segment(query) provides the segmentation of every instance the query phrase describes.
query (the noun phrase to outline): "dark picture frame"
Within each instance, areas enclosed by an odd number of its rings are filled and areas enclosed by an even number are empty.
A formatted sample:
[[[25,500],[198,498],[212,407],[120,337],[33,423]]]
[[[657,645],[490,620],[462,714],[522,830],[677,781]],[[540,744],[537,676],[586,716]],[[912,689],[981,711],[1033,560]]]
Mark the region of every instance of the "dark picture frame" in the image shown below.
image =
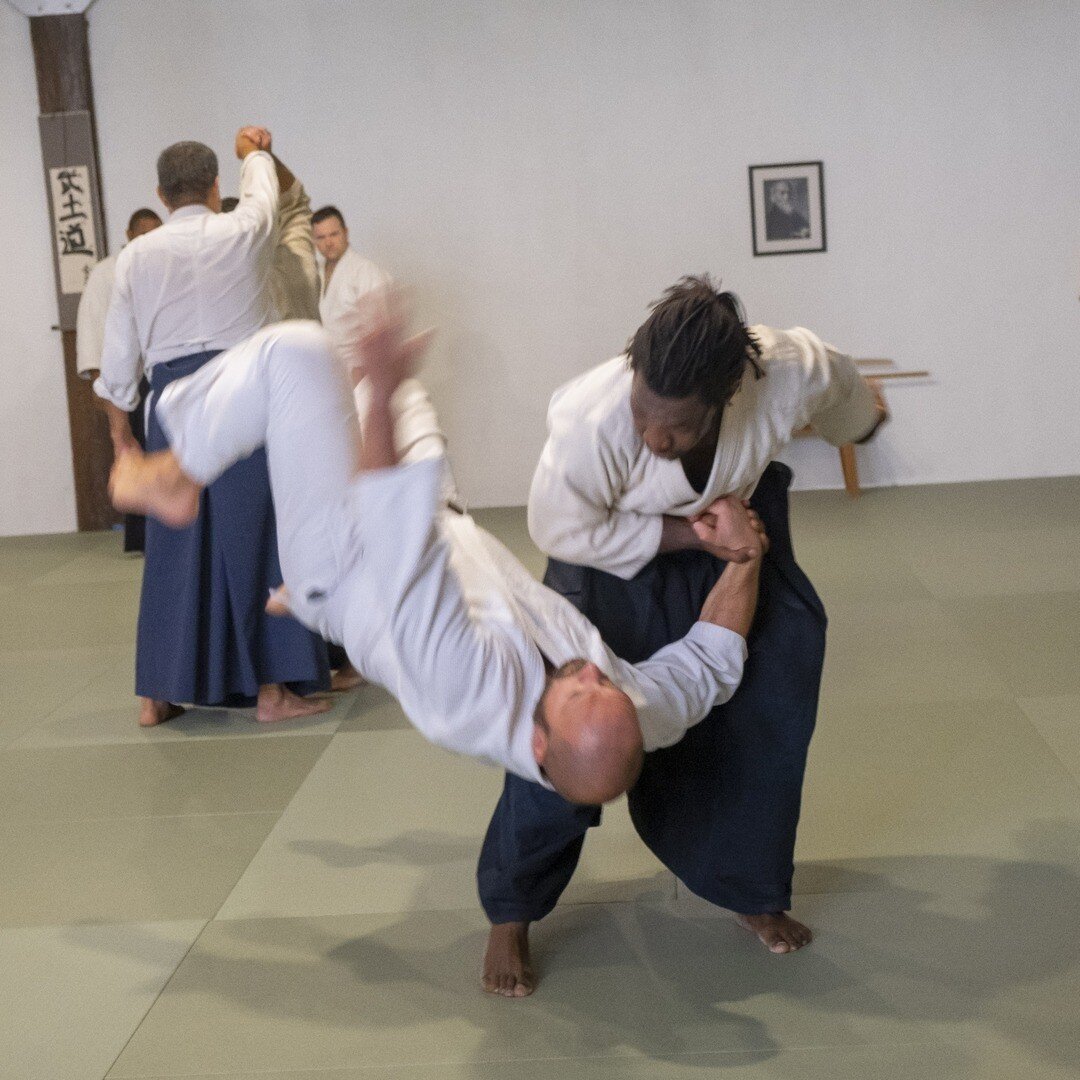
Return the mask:
[[[750,165],[749,170],[753,251],[754,256],[826,252],[826,239],[823,161]]]

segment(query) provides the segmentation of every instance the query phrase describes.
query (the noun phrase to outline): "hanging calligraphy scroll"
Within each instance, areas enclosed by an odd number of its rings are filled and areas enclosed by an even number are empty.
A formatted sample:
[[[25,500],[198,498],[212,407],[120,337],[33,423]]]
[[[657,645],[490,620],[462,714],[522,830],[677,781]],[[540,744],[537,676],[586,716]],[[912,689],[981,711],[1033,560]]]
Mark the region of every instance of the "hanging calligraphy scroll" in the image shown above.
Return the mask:
[[[94,163],[93,137],[89,112],[79,111],[40,115],[39,122],[49,204],[60,330],[74,330],[79,300],[87,278],[95,263],[107,253],[98,184]]]

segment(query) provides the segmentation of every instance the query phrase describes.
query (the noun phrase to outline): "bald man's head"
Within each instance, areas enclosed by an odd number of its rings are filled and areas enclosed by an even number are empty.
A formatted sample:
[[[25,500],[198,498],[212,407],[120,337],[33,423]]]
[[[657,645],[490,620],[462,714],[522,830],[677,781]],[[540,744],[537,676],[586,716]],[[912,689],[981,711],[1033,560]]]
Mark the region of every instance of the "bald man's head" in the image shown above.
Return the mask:
[[[644,751],[636,709],[629,697],[609,680],[595,664],[575,659],[560,667],[550,679],[536,711],[533,748],[536,759],[554,788],[569,801],[585,805],[600,804],[613,800],[633,786],[641,770]]]

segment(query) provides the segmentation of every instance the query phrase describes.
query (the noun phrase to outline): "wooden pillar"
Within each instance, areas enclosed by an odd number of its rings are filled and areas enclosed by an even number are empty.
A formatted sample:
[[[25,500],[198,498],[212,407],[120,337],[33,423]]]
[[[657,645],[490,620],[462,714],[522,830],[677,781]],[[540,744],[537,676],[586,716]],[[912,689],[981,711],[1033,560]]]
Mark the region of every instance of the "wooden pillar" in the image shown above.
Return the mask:
[[[109,503],[106,484],[112,455],[106,419],[96,404],[90,384],[76,374],[76,342],[74,329],[63,329],[61,333],[76,497],[77,524],[80,532],[107,529],[120,519]],[[93,136],[93,184],[100,185],[86,17],[83,13],[33,16],[29,19],[35,64],[40,113],[48,114],[84,111],[89,113]],[[100,237],[102,255],[107,252],[105,236]]]

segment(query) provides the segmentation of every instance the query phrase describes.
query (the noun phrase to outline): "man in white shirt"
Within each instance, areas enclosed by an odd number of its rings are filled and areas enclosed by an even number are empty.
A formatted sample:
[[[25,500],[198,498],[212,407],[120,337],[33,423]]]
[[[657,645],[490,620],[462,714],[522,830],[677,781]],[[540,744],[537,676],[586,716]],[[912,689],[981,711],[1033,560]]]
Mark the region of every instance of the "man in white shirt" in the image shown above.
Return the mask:
[[[324,260],[320,276],[319,318],[330,337],[334,349],[346,369],[356,364],[355,345],[359,339],[356,321],[360,312],[371,311],[370,305],[362,303],[363,298],[384,292],[391,283],[388,275],[375,264],[349,246],[349,233],[340,210],[333,206],[324,206],[312,215],[312,233],[317,250]]]
[[[440,459],[400,466],[392,397],[411,371],[425,336],[403,340],[401,315],[376,316],[365,347],[369,394],[363,441],[345,377],[322,330],[310,323],[287,323],[269,328],[164,390],[159,410],[170,437],[170,451],[119,458],[109,486],[116,506],[140,509],[180,528],[197,516],[200,489],[263,443],[269,456],[289,608],[304,624],[346,645],[368,677],[391,690],[420,732],[441,746],[495,763],[571,799],[606,803],[635,782],[644,750],[672,744],[739,684],[757,592],[759,560],[729,567],[710,592],[698,619],[683,638],[635,666],[618,659],[574,606],[536,582],[502,545],[463,515],[443,507]],[[748,527],[761,529],[753,514],[745,514]]]
[[[242,128],[235,141],[241,163],[239,204],[232,213],[222,215],[217,160],[210,148],[194,142],[173,144],[158,159],[159,194],[170,211],[168,222],[119,254],[96,393],[104,399],[117,455],[136,449],[127,417],[138,401],[138,383],[145,368],[152,390],[147,419],[147,446],[159,450],[168,444],[156,416],[156,403],[167,384],[205,365],[217,353],[248,338],[275,316],[269,285],[279,233],[277,218],[280,192],[293,190],[296,178],[270,152],[270,133],[260,128]],[[136,656],[136,693],[142,700],[140,723],[147,727],[179,714],[181,702],[211,705],[255,704],[257,719],[270,721],[310,715],[328,708],[326,701],[304,700],[297,694],[329,685],[325,645],[294,622],[267,619],[262,607],[268,590],[281,584],[271,495],[264,453],[258,452],[221,477],[202,497],[206,511],[195,526],[178,533],[149,522]]]
[[[681,635],[724,566],[756,555],[756,540],[737,513],[742,500],[750,496],[770,538],[746,675],[737,695],[670,749],[647,755],[641,777],[629,794],[630,816],[645,843],[692,891],[728,909],[774,953],[794,952],[811,940],[810,930],[789,916],[793,855],[807,749],[813,729],[824,654],[825,612],[791,549],[786,495],[791,470],[771,459],[807,423],[835,445],[869,438],[885,417],[884,405],[850,360],[801,327],[790,331],[745,326],[736,297],[715,290],[708,278],[685,278],[667,292],[629,344],[628,354],[600,365],[555,391],[549,411],[549,434],[529,494],[529,529],[534,540],[550,557],[545,581],[583,610],[617,654],[633,662]],[[484,976],[486,989],[518,998],[536,986],[528,955],[528,926],[551,911],[574,871],[587,830],[600,822],[599,809],[575,805],[509,774],[481,853],[478,875],[480,899],[492,924]]]
[[[93,381],[99,373],[105,330],[105,321],[113,289],[117,256],[106,256],[94,266],[88,278],[79,302],[76,326],[76,371],[80,378]],[[125,235],[129,243],[138,237],[159,227],[163,223],[156,212],[147,208],[140,208],[131,215]],[[145,544],[145,522],[141,515],[125,515],[123,548],[124,552],[142,552]],[[143,407],[148,386],[145,379],[140,381],[139,403],[131,415],[133,435],[140,446],[145,446]]]

